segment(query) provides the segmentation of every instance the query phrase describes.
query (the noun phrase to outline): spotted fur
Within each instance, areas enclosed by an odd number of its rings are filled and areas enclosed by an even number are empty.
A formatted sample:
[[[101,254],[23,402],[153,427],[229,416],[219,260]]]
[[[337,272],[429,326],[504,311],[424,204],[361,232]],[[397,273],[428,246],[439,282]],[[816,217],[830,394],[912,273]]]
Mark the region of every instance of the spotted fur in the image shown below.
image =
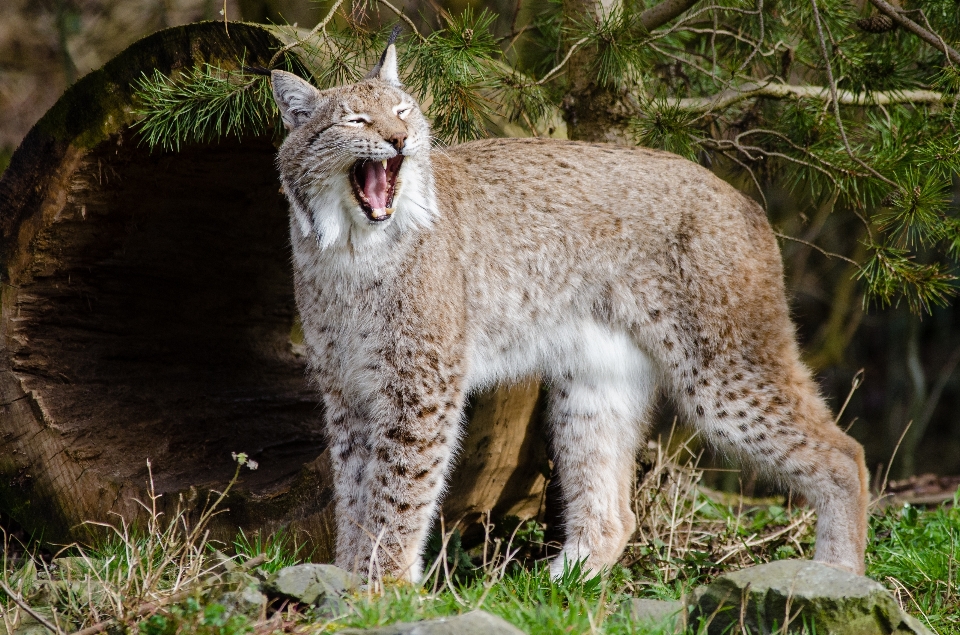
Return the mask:
[[[310,375],[322,395],[336,476],[337,565],[364,571],[373,561],[376,574],[419,579],[423,547],[459,437],[465,396],[472,390],[535,375],[547,381],[557,473],[565,502],[566,543],[552,570],[558,575],[566,560],[585,559],[587,568],[598,569],[616,562],[636,526],[630,500],[636,453],[648,430],[652,403],[663,390],[709,443],[804,495],[818,510],[816,559],[863,573],[866,530],[867,478],[861,446],[838,429],[800,358],[785,299],[781,262],[776,241],[760,207],[705,169],[672,154],[645,149],[541,139],[495,139],[432,151],[428,125],[412,97],[400,90],[392,45],[377,75],[356,84],[320,92],[290,74],[274,71],[274,91],[290,133],[279,152],[280,173],[290,204],[296,294],[309,353]],[[400,130],[406,137],[393,217],[375,225],[364,216],[347,182],[347,170],[359,159],[387,159],[397,153],[389,142]],[[395,113],[404,103],[414,107],[404,120]],[[370,121],[360,126],[347,123],[360,112]]]

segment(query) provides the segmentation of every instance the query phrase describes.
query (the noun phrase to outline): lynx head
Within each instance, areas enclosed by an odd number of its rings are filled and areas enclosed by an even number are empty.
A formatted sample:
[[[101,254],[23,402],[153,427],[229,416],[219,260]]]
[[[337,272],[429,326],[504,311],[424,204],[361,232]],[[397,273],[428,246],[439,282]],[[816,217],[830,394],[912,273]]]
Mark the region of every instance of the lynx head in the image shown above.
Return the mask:
[[[273,94],[289,134],[279,151],[278,160],[284,189],[293,209],[294,220],[304,237],[315,233],[321,249],[349,240],[354,248],[365,242],[375,244],[404,232],[430,226],[436,214],[429,154],[431,140],[428,124],[416,100],[402,89],[398,74],[396,49],[392,37],[379,62],[365,78],[356,84],[320,91],[294,74],[276,70],[272,72]]]

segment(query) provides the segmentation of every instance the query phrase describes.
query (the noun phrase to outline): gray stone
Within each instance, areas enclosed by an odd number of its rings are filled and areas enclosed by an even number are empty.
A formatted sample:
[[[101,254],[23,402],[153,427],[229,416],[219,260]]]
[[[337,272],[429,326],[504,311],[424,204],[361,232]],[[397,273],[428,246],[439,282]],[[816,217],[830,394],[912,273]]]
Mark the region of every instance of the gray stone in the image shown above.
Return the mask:
[[[681,618],[681,614],[683,610],[683,603],[676,601],[668,601],[648,599],[631,598],[629,604],[629,616],[632,623],[671,626],[676,625]]]
[[[929,631],[913,618],[904,614],[891,594],[876,581],[817,562],[797,560],[782,560],[723,575],[711,584],[696,589],[688,600],[690,624],[695,626],[709,622],[707,633],[741,632],[741,625],[753,635],[781,633],[789,612],[789,632],[800,632],[806,623],[808,627],[814,624],[818,635],[836,634],[855,635],[931,635]]]
[[[26,616],[19,622],[18,626],[8,634],[4,622],[0,619],[0,632],[9,635],[50,635],[50,631],[44,626],[31,617]]]
[[[412,623],[399,623],[392,625],[364,630],[358,629],[349,629],[338,632],[342,635],[497,635],[524,635],[523,631],[501,618],[480,610],[476,610],[458,616],[439,618]]]
[[[263,585],[263,590],[271,595],[278,596],[306,604],[319,606],[331,601],[335,602],[346,593],[356,589],[360,583],[360,578],[336,566],[325,564],[301,564],[283,568]]]
[[[255,587],[245,587],[240,590],[223,593],[217,600],[218,602],[226,607],[230,613],[238,613],[253,618],[259,617],[266,608],[269,599]]]
[[[91,574],[103,565],[100,561],[79,556],[70,556],[68,557],[61,557],[53,559],[51,563],[55,573],[60,579],[71,579],[82,580],[88,576],[94,577]]]

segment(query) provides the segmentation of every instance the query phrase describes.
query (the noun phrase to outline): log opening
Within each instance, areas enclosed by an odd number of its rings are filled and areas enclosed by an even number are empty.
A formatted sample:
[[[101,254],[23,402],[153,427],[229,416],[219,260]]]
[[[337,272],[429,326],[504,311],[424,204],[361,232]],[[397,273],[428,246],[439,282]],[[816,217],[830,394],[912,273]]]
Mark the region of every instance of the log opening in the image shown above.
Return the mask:
[[[227,68],[241,60],[264,65],[281,42],[266,26],[232,24],[228,38],[218,23],[172,28],[144,39],[71,88],[26,137],[0,182],[0,508],[29,532],[51,543],[77,538],[79,522],[137,517],[147,489],[147,459],[152,463],[155,487],[168,514],[182,498],[187,506],[203,506],[204,492],[222,488],[235,471],[230,452],[248,452],[261,466],[254,472],[246,472],[214,530],[228,541],[239,526],[248,530],[285,526],[305,530],[319,560],[329,556],[332,541],[330,469],[321,428],[322,410],[305,377],[293,294],[286,203],[279,190],[273,139],[249,137],[187,147],[177,152],[149,152],[132,133],[132,79],[155,67],[168,75],[207,61]],[[490,391],[474,400],[457,470],[444,509],[448,521],[476,521],[483,512],[534,515],[542,505],[546,456],[537,421],[539,389],[535,383]]]

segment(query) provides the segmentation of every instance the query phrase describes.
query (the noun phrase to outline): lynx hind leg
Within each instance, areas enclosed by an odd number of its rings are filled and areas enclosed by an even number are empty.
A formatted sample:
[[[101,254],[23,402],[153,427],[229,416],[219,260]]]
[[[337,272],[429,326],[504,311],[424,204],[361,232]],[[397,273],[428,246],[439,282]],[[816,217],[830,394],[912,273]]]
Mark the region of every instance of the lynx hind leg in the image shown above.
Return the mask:
[[[737,357],[725,364],[718,358],[698,372],[694,370],[680,379],[679,399],[705,436],[720,450],[754,466],[760,473],[801,494],[813,505],[818,513],[815,560],[842,567],[858,574],[864,573],[868,492],[868,478],[862,446],[838,428],[791,341],[779,354],[764,356],[770,362],[763,366]]]
[[[594,368],[586,372],[572,373],[551,383],[549,410],[556,472],[564,504],[565,541],[561,553],[551,564],[551,577],[559,578],[566,568],[582,560],[586,570],[596,572],[617,562],[636,527],[636,519],[631,505],[638,447],[647,430],[649,415],[656,391],[656,380],[650,361],[636,349],[628,372],[619,374]]]

